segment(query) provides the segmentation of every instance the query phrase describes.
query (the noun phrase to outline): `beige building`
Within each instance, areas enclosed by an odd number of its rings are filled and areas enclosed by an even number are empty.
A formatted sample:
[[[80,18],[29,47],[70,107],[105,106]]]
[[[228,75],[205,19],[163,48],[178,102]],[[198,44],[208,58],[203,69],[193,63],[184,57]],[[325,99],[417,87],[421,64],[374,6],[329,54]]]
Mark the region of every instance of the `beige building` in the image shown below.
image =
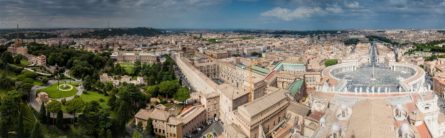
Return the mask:
[[[31,59],[31,64],[35,66],[45,66],[46,64],[46,57],[45,55],[41,55],[39,56],[33,56]]]
[[[218,59],[227,58],[229,57],[229,53],[227,51],[223,50],[209,50],[205,51],[205,54],[211,57]]]
[[[121,84],[122,83],[127,83],[136,85],[140,85],[145,83],[143,77],[136,77],[136,79],[134,79],[130,76],[124,75],[125,76],[120,76],[120,78],[116,78],[112,76],[110,76],[106,73],[105,73],[100,76],[100,81],[103,82],[109,82],[116,86]]]
[[[309,115],[311,111],[310,107],[307,106],[296,102],[290,102],[290,103],[287,109],[287,115],[289,118],[288,122],[296,132],[294,133],[302,134],[303,132],[305,118]]]
[[[138,52],[113,52],[111,56],[111,58],[116,59],[118,63],[119,62],[128,62],[133,63],[137,61],[141,61],[139,62],[144,63],[150,64],[157,63],[158,61],[158,55],[152,54],[154,53]]]
[[[433,78],[433,87],[432,85],[433,90],[438,96],[443,97],[445,96],[445,73],[436,73],[436,74]]]
[[[220,104],[219,106],[220,98],[220,94],[216,93],[209,93],[205,94],[201,93],[199,95],[199,100],[202,105],[204,105],[205,108],[207,113],[207,119],[208,121],[213,120],[216,118],[219,118],[219,110]]]
[[[218,67],[216,63],[210,59],[206,57],[193,57],[192,60],[193,60],[193,64],[199,71],[203,73],[208,77],[212,79],[214,79],[218,78]]]
[[[141,123],[144,129],[149,122],[146,122],[150,119],[152,120],[152,124],[155,134],[159,136],[163,136],[169,138],[181,138],[191,134],[192,132],[205,125],[207,120],[205,109],[203,106],[199,105],[200,106],[195,106],[189,107],[183,110],[180,114],[175,116],[164,110],[158,109],[154,109],[150,110],[146,109],[140,109],[135,116],[135,123],[137,124]]]
[[[248,94],[246,91],[240,90],[228,84],[223,84],[218,87],[219,93],[221,93],[220,98],[220,109],[219,107],[220,118],[223,122],[227,123],[231,123],[233,120],[233,111],[237,109],[240,106],[249,102],[249,99]]]
[[[226,137],[248,137],[255,138],[259,137],[270,136],[272,132],[284,123],[286,119],[286,110],[289,102],[286,96],[283,92],[278,91],[264,96],[259,98],[252,102],[243,105],[238,108],[234,113],[234,117],[233,124],[227,124],[226,130],[224,130],[223,135]]]
[[[224,62],[220,62],[218,63],[219,71],[219,79],[223,80],[226,83],[230,84],[236,88],[239,89],[243,89],[244,91],[248,91],[253,90],[253,94],[251,93],[250,92],[248,96],[250,101],[252,101],[264,95],[265,94],[266,84],[263,77],[257,74],[253,73],[253,72],[249,74],[249,70],[243,69],[243,67],[237,66],[233,64]],[[254,83],[253,86],[250,83],[251,80]]]

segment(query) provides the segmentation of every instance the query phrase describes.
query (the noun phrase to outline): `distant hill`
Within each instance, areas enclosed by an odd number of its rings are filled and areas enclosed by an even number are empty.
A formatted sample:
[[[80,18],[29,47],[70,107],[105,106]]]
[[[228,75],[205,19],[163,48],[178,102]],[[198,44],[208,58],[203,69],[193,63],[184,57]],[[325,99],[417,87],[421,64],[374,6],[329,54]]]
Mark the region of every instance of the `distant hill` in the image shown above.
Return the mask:
[[[18,35],[19,38],[24,39],[42,39],[53,38],[57,37],[57,34],[53,33],[41,32],[19,32]],[[10,40],[10,39],[14,39],[17,38],[17,33],[13,32],[6,32],[8,33],[0,34],[0,37]]]
[[[92,31],[78,34],[73,34],[69,37],[78,38],[103,38],[115,36],[129,35],[148,36],[153,36],[161,34],[165,33],[164,32],[160,30],[151,28],[112,28],[110,29],[96,29]]]

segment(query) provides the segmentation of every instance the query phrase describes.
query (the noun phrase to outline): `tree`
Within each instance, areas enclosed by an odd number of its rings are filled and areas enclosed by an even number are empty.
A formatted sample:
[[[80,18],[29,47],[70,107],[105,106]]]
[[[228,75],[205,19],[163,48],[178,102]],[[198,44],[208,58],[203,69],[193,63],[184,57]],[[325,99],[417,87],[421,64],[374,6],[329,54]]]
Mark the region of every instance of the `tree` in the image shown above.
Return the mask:
[[[133,75],[136,76],[140,74],[142,66],[141,68],[141,61],[139,60],[137,60],[134,65],[134,70]]]
[[[142,137],[139,131],[135,130],[134,132],[133,130],[132,138],[141,138]]]
[[[334,65],[338,63],[338,60],[336,59],[329,59],[325,60],[325,65],[326,67]]]
[[[42,131],[40,127],[40,123],[37,122],[32,130],[30,137],[31,138],[44,138]]]
[[[17,125],[16,132],[18,138],[22,138],[26,136],[25,135],[24,133],[25,133],[23,121],[24,117],[23,119],[23,115],[22,111],[19,111],[19,116]]]
[[[188,89],[186,87],[182,87],[178,89],[174,96],[174,100],[175,99],[178,101],[182,101],[180,102],[187,100],[189,97],[190,99],[190,94]]]
[[[0,88],[3,89],[9,89],[13,87],[14,85],[14,81],[9,78],[5,77],[7,76],[0,75]]]
[[[59,113],[57,112],[61,111],[62,105],[59,101],[54,100],[52,101],[51,102],[47,104],[47,109],[48,113]],[[55,123],[54,118],[52,118],[52,124],[54,125]],[[51,116],[49,115],[47,116],[51,118]]]
[[[62,104],[58,101],[54,100],[52,101],[46,105],[47,107],[47,111],[51,113],[56,113],[60,111],[61,111],[62,107]]]
[[[91,90],[93,82],[93,81],[90,76],[86,76],[84,79],[83,84],[83,88],[84,86],[85,90]]]
[[[149,137],[154,135],[153,125],[152,124],[152,120],[150,119],[148,119],[146,127],[144,131],[144,134]]]
[[[1,55],[0,59],[4,62],[7,63],[13,63],[14,61],[14,59],[11,53],[9,52],[3,52]]]
[[[56,125],[58,128],[62,128],[63,126],[63,112],[60,110],[57,112]]]
[[[66,102],[65,107],[66,111],[69,113],[71,113],[75,115],[76,113],[81,111],[83,108],[85,104],[83,100],[81,98],[77,97],[71,100]]]
[[[47,122],[46,109],[44,103],[42,103],[40,109],[39,116],[40,122],[45,123]]]
[[[113,138],[112,133],[110,129],[107,129],[106,135],[107,133],[107,138]]]
[[[10,130],[17,127],[18,118],[21,107],[20,106],[22,101],[21,100],[21,94],[16,91],[9,91],[6,96],[5,96],[1,99],[0,110],[0,129],[2,137],[7,137]]]
[[[99,138],[106,138],[106,130],[102,129],[101,129],[99,133]]]
[[[115,95],[111,95],[109,100],[108,101],[107,105],[113,109],[115,108],[116,103],[117,99]]]
[[[173,95],[177,90],[177,89],[179,86],[178,82],[177,80],[174,80],[170,81],[164,81],[159,84],[159,90],[160,94],[162,94],[164,96],[169,97]]]
[[[24,59],[24,56],[20,55],[18,55],[14,56],[14,57],[13,61],[14,59],[14,64],[21,64],[21,60]]]
[[[145,91],[148,97],[157,96],[159,92],[159,87],[156,85],[152,85],[154,86],[147,86]]]
[[[26,95],[27,100],[29,96],[32,88],[33,86],[33,84],[27,83],[20,83],[17,87],[16,89],[24,95]]]
[[[79,117],[79,123],[85,133],[85,135],[91,135],[89,136],[99,137],[98,133],[99,134],[101,130],[106,130],[111,128],[111,119],[109,118],[110,114],[108,111],[101,110],[101,108],[98,102],[94,101],[86,104],[84,108],[83,112]]]

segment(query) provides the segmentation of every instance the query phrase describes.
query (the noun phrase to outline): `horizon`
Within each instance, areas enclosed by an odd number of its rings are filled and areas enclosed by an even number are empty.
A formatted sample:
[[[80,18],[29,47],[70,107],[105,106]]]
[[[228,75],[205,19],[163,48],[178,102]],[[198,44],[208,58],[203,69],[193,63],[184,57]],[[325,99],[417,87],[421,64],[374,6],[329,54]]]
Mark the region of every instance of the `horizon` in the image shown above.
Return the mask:
[[[272,29],[250,28],[158,28],[146,26],[147,27],[141,26],[136,26],[132,27],[39,27],[41,28],[35,27],[27,27],[25,28],[19,27],[18,30],[48,30],[69,29],[121,29],[142,28],[146,28],[162,30],[196,30],[203,31],[207,30],[212,31],[236,31],[240,30],[247,31],[300,31],[302,32],[307,31],[375,31],[396,30],[428,30],[445,31],[445,28],[359,28],[331,29],[306,29],[308,30],[300,29],[302,30],[294,29]],[[16,27],[12,27],[8,28],[0,28],[0,30],[15,30],[18,28]]]

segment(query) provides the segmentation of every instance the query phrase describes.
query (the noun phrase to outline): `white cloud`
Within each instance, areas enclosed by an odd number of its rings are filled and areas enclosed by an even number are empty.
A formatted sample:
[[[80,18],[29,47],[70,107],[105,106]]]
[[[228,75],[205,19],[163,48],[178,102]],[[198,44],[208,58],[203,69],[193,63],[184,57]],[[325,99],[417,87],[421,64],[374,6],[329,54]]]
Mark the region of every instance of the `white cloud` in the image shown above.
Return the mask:
[[[295,10],[291,10],[286,8],[277,7],[273,9],[262,13],[261,15],[263,16],[270,17],[274,17],[287,21],[291,21],[291,20],[307,18],[313,16],[313,15],[322,13],[323,11],[322,9],[318,7],[312,8],[304,7],[296,8]]]
[[[277,7],[271,10],[261,13],[261,16],[269,17],[273,17],[286,21],[288,21],[300,19],[309,18],[316,15],[333,14],[343,13],[343,9],[340,7],[335,5],[333,6],[327,7],[323,9],[324,8],[316,7],[299,7],[295,9],[294,10],[285,8]]]
[[[331,6],[333,7],[328,7],[325,9],[327,12],[336,13],[342,13],[343,11],[343,9],[338,6]]]
[[[359,8],[360,6],[359,2],[355,1],[349,3],[348,2],[345,6],[349,8]]]

